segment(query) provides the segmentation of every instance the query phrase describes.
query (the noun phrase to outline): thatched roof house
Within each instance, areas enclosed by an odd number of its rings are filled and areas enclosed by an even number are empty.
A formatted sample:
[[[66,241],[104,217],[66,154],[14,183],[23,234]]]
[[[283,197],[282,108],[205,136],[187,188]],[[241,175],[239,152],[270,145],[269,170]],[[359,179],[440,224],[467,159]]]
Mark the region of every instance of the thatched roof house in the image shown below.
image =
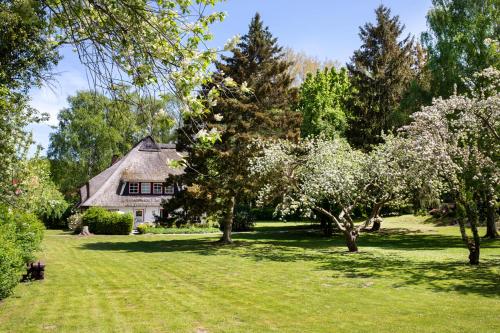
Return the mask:
[[[88,181],[80,190],[81,202],[79,206],[84,209],[88,207],[99,206],[114,211],[128,212],[133,213],[135,220],[135,225],[144,222],[154,221],[155,217],[163,214],[160,204],[162,200],[172,197],[177,188],[165,186],[165,179],[170,175],[177,175],[183,172],[182,169],[170,167],[170,161],[182,159],[182,155],[175,148],[175,144],[168,144],[156,143],[152,137],[148,136],[141,140],[124,156],[115,162],[108,168]]]

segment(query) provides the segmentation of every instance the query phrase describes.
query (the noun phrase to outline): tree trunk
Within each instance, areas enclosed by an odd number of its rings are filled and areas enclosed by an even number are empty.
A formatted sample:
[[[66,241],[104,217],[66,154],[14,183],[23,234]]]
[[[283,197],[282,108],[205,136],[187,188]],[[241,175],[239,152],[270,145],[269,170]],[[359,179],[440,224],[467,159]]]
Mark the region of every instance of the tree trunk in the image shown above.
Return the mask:
[[[219,242],[225,244],[230,244],[233,242],[232,237],[232,231],[233,219],[235,203],[235,198],[236,197],[232,196],[229,201],[226,213],[224,217],[224,223],[223,234]]]
[[[462,237],[466,243],[469,250],[469,263],[472,265],[479,265],[480,249],[480,239],[479,234],[477,228],[478,215],[476,207],[469,203],[468,202],[465,206],[466,211],[467,219],[470,225],[473,236],[470,240],[465,233],[465,226],[462,220],[460,226]]]
[[[371,227],[370,232],[375,232],[380,230],[382,219],[379,214],[381,209],[383,205],[381,202],[380,204],[376,204],[373,208],[371,215],[371,218],[373,222],[372,229]]]
[[[487,228],[486,235],[483,237],[493,239],[500,237],[496,226],[496,213],[495,206],[490,204],[491,200],[492,200],[491,196],[488,196],[486,202],[487,207],[486,210],[486,216]]]
[[[346,244],[348,248],[349,252],[358,252],[358,248],[356,242],[358,234],[359,233],[355,230],[345,230],[344,233],[346,241]]]
[[[333,224],[331,220],[328,218],[323,216],[320,218],[321,222],[321,226],[324,236],[331,237],[333,234]]]

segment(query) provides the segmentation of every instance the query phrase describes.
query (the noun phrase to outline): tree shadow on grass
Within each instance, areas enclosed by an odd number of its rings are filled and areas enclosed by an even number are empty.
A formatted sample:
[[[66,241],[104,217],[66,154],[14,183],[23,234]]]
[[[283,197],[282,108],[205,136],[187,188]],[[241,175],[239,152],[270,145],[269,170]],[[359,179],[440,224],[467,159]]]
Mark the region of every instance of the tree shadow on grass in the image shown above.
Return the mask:
[[[215,242],[215,238],[206,237],[202,238],[141,240],[126,242],[94,242],[81,245],[85,249],[104,251],[135,252],[154,253],[185,252],[203,255],[222,255],[242,257],[257,261],[298,262],[303,261],[314,262],[320,270],[332,271],[332,278],[337,277],[351,279],[356,282],[381,279],[386,283],[391,280],[390,287],[395,288],[411,287],[420,285],[435,291],[446,292],[453,291],[466,294],[471,293],[487,296],[500,296],[500,276],[498,272],[500,265],[500,256],[492,256],[488,259],[482,259],[479,267],[468,266],[464,248],[464,261],[440,261],[421,259],[412,260],[387,253],[383,254],[370,252],[364,248],[378,248],[407,251],[424,250],[441,250],[449,248],[463,248],[460,238],[448,235],[429,234],[403,229],[393,229],[381,234],[363,234],[359,242],[361,253],[350,254],[345,251],[345,245],[341,237],[326,238],[316,234],[300,232],[278,233],[252,233],[235,235],[235,243],[224,247]],[[486,247],[499,248],[498,242],[490,242]]]
[[[475,267],[469,265],[464,261],[417,261],[404,259],[388,255],[375,255],[368,253],[360,253],[356,255],[343,253],[333,256],[329,262],[324,262],[319,269],[333,271],[333,277],[345,277],[355,279],[385,279],[385,281],[393,281],[390,287],[399,288],[422,286],[435,291],[444,292],[452,291],[467,294],[471,293],[491,297],[500,297],[500,275],[498,269],[500,265],[500,258],[483,259],[480,266]]]

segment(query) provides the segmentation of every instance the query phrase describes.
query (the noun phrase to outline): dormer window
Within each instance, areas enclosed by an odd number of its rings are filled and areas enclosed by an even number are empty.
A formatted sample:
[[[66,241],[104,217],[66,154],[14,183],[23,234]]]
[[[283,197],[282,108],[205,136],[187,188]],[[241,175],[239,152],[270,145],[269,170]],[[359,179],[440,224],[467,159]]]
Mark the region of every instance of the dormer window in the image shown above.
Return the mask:
[[[153,194],[162,194],[163,190],[162,192],[162,183],[153,183]]]
[[[149,183],[141,183],[141,194],[150,194],[151,192],[151,184]]]
[[[139,183],[135,182],[131,183],[129,183],[129,193],[132,194],[138,194],[139,192]]]

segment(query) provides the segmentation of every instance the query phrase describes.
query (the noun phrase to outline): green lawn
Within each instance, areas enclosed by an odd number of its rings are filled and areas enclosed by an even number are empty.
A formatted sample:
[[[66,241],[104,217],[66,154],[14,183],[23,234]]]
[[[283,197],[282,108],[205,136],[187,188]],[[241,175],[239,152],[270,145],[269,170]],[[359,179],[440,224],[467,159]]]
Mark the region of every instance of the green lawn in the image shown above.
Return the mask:
[[[0,303],[0,332],[299,332],[500,332],[500,242],[484,242],[481,267],[467,266],[467,251],[460,241],[458,227],[436,227],[420,218],[406,216],[385,220],[381,234],[362,234],[359,244],[362,252],[358,254],[346,254],[341,238],[326,239],[296,223],[260,223],[256,232],[236,234],[234,246],[224,247],[213,244],[219,235],[158,235],[77,237],[60,231],[47,231],[42,258],[47,264],[45,281],[19,285],[11,297]]]

